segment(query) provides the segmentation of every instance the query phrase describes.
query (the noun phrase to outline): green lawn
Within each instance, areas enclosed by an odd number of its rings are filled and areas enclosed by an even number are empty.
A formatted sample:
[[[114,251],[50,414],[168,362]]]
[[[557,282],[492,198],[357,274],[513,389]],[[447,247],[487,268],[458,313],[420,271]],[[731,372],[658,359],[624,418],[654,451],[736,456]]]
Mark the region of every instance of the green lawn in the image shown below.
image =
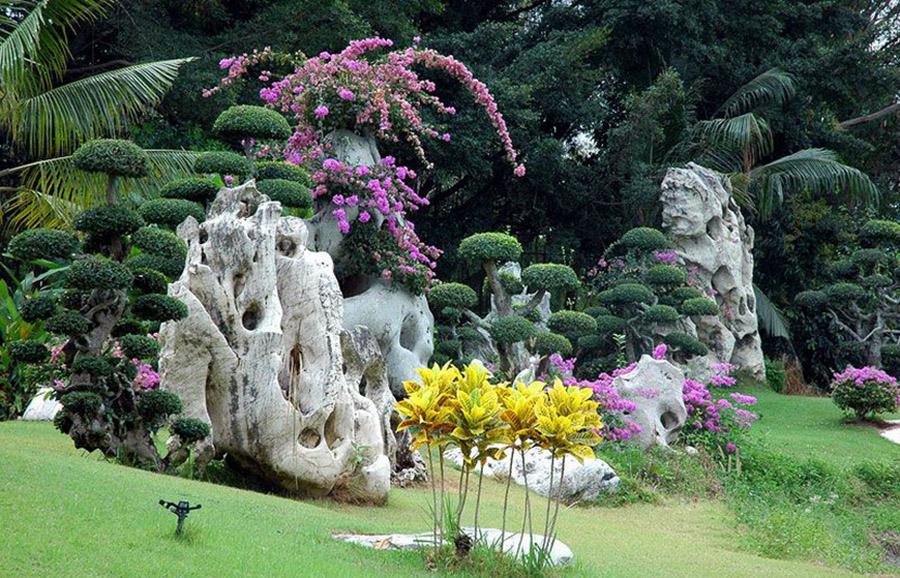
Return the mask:
[[[372,551],[332,541],[330,532],[344,530],[365,532],[420,531],[428,528],[425,513],[430,494],[425,490],[393,490],[386,508],[362,508],[322,501],[305,502],[178,478],[158,475],[108,463],[72,449],[70,441],[47,424],[0,423],[0,520],[4,521],[0,565],[4,576],[276,576],[428,576],[418,554]],[[681,502],[673,500],[664,505],[640,505],[623,508],[572,508],[560,513],[560,536],[576,553],[577,564],[566,576],[668,576],[847,576],[851,573],[806,562],[766,559],[742,550],[731,516],[720,502]],[[188,520],[188,540],[173,539],[175,517],[156,504],[159,499],[199,501],[204,507]],[[485,482],[484,521],[498,526],[503,486],[489,480]],[[516,505],[522,494],[516,491]]]
[[[772,449],[800,458],[816,458],[839,467],[872,460],[900,462],[900,444],[893,443],[879,436],[874,426],[868,424],[846,423],[841,412],[828,397],[805,397],[781,395],[762,385],[742,386],[735,389],[756,396],[759,401],[755,409],[762,418],[754,425],[753,435],[765,441]],[[900,419],[900,415],[895,415],[886,418]]]

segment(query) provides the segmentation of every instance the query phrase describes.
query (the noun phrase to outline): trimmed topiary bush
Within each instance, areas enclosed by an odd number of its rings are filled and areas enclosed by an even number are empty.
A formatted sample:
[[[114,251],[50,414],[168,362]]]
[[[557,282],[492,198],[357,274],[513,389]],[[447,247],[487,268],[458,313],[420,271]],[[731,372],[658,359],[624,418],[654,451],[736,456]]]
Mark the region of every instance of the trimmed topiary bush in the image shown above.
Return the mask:
[[[127,359],[147,359],[156,357],[159,352],[159,343],[155,340],[145,335],[135,334],[129,334],[119,337],[119,343],[122,351]]]
[[[876,248],[866,248],[854,251],[851,256],[851,261],[859,267],[870,268],[876,267],[880,264],[888,262],[888,255],[880,249]]]
[[[168,286],[168,281],[165,275],[158,270],[144,267],[140,267],[132,270],[134,276],[133,287],[142,294],[153,293],[160,293],[165,294]]]
[[[529,288],[530,291],[543,290],[550,292],[555,292],[563,289],[568,290],[575,289],[580,285],[580,281],[572,268],[566,265],[551,263],[532,264],[522,272],[522,283]]]
[[[148,168],[148,162],[146,152],[131,141],[119,139],[95,139],[82,144],[72,155],[74,165],[81,170],[91,172],[96,172],[125,177],[142,177],[146,175]]]
[[[212,179],[201,177],[189,177],[172,181],[163,186],[159,191],[160,197],[166,198],[181,199],[203,204],[207,203],[214,198],[218,191],[219,187]]]
[[[863,225],[859,232],[859,236],[861,241],[868,246],[875,246],[882,243],[889,244],[900,244],[900,223],[894,221],[884,220],[870,220]]]
[[[826,306],[829,300],[828,297],[824,291],[812,290],[808,290],[797,294],[794,299],[795,305],[812,310],[817,310]]]
[[[643,314],[643,318],[646,322],[658,324],[667,324],[676,322],[681,318],[681,314],[672,306],[659,304],[649,307]]]
[[[45,323],[45,329],[52,333],[69,336],[77,336],[86,333],[88,329],[88,321],[76,311],[64,309],[59,311],[51,317]]]
[[[187,253],[187,247],[186,243],[171,231],[154,227],[143,227],[136,232],[132,237],[132,243],[137,247],[143,251],[169,259],[178,259],[185,260]]]
[[[612,333],[622,333],[625,329],[627,325],[627,321],[621,317],[613,315],[601,315],[596,318],[597,324],[597,334],[604,335]]]
[[[541,355],[548,355],[557,353],[565,357],[571,354],[573,348],[570,340],[565,336],[550,332],[543,332],[536,335],[535,339],[534,350]]]
[[[703,297],[684,300],[679,309],[681,313],[687,316],[705,316],[718,315],[720,309],[714,300]]]
[[[84,373],[99,377],[103,377],[111,375],[113,371],[113,367],[105,357],[96,356],[78,356],[72,364],[72,373]]]
[[[98,412],[103,402],[102,398],[97,394],[92,392],[76,391],[64,395],[60,398],[60,402],[63,406],[66,413],[73,414],[90,415]]]
[[[858,275],[859,271],[857,264],[850,259],[840,259],[830,264],[828,268],[832,276],[845,279],[852,278]]]
[[[182,402],[178,396],[172,392],[156,389],[144,393],[141,398],[138,404],[138,413],[149,423],[157,426],[170,416],[177,414],[183,411],[183,406]]]
[[[134,211],[118,205],[109,205],[89,209],[78,215],[73,222],[73,227],[77,230],[101,239],[108,239],[113,237],[127,235],[137,230],[145,224],[140,215]]]
[[[654,300],[654,296],[651,290],[641,284],[633,283],[623,283],[599,293],[598,298],[602,303],[612,305],[632,305],[642,303],[652,303]]]
[[[260,161],[256,163],[256,177],[258,181],[277,179],[289,180],[309,187],[312,183],[311,179],[304,169],[296,165],[281,161]]]
[[[213,125],[213,132],[229,142],[238,143],[243,139],[251,138],[258,140],[287,140],[292,133],[289,123],[283,116],[274,110],[259,106],[247,105],[235,105],[225,110],[218,116]]]
[[[312,206],[313,202],[312,196],[307,186],[290,180],[282,179],[269,179],[256,182],[259,191],[268,196],[271,200],[281,203],[284,207],[304,209]]]
[[[638,227],[628,231],[617,241],[610,247],[610,251],[617,254],[623,253],[629,250],[636,250],[646,252],[665,249],[668,243],[664,233],[656,229],[645,227]]]
[[[487,232],[469,236],[462,240],[459,246],[458,252],[461,257],[472,263],[482,263],[491,261],[499,263],[510,261],[517,261],[522,255],[522,246],[516,238],[501,232]]]
[[[174,229],[184,221],[188,216],[192,216],[199,222],[205,221],[205,209],[197,203],[181,199],[153,199],[140,206],[138,210],[140,214],[146,222]]]
[[[65,232],[43,228],[37,228],[24,231],[14,236],[8,244],[8,251],[16,258],[23,261],[29,261],[37,259],[51,259],[68,258],[79,249],[79,244],[77,239]]]
[[[552,313],[548,321],[548,327],[554,332],[559,333],[568,337],[574,338],[595,332],[597,328],[597,320],[585,313],[579,311],[567,310],[562,310]]]
[[[194,165],[194,170],[199,173],[206,174],[217,174],[222,176],[229,175],[241,178],[245,177],[251,174],[253,170],[253,165],[251,161],[244,156],[230,151],[208,151],[198,155]]]
[[[65,275],[65,282],[68,287],[84,291],[89,291],[94,289],[107,290],[126,290],[131,287],[133,280],[133,274],[127,267],[115,261],[106,258],[89,255],[72,263]]]
[[[135,314],[141,318],[161,322],[184,319],[188,314],[188,308],[184,303],[166,295],[158,294],[149,294],[139,296],[135,301],[132,309]]]
[[[179,418],[173,422],[170,428],[171,433],[178,436],[183,444],[191,444],[206,438],[211,434],[210,426],[206,423],[198,419],[192,418]]]
[[[119,337],[130,334],[146,334],[147,330],[146,323],[134,317],[122,317],[116,324],[113,329],[112,336]]]
[[[49,318],[56,312],[57,308],[56,302],[52,297],[46,296],[37,296],[25,300],[19,310],[21,317],[27,322],[32,323]]]
[[[611,314],[610,310],[606,307],[600,306],[592,306],[590,307],[586,307],[583,311],[589,315],[596,318],[602,315],[607,315]]]
[[[148,253],[144,253],[131,258],[126,261],[126,266],[133,271],[148,269],[156,270],[171,278],[180,276],[184,268],[185,262],[184,258],[167,258]]]
[[[687,280],[687,274],[683,269],[670,265],[662,264],[650,267],[644,274],[644,278],[645,282],[653,286],[662,287],[673,287],[684,284]]]
[[[704,295],[698,288],[687,286],[679,287],[671,291],[667,296],[671,301],[670,305],[676,306],[689,299],[705,297]]]
[[[527,340],[533,338],[536,332],[536,328],[532,322],[519,315],[510,315],[496,319],[490,327],[489,332],[492,338],[499,343],[504,344],[509,344]]]
[[[578,338],[577,344],[580,349],[587,351],[596,351],[605,347],[608,343],[608,339],[602,335],[595,334],[593,335],[585,335]]]
[[[26,364],[34,364],[41,363],[48,359],[50,352],[43,344],[34,341],[26,340],[20,340],[16,341],[11,341],[6,344],[6,348],[11,358],[14,362]]]
[[[469,308],[474,306],[478,301],[477,295],[473,289],[467,285],[460,283],[442,283],[432,288],[427,297],[428,302],[435,310],[440,311],[447,307],[458,308]]]
[[[866,293],[864,289],[855,283],[843,282],[831,285],[825,289],[825,293],[830,303],[839,306],[845,305],[852,301],[856,301],[865,297]]]
[[[679,332],[673,332],[664,336],[663,340],[669,346],[677,350],[686,357],[707,355],[708,349],[705,345],[695,338],[685,333]]]

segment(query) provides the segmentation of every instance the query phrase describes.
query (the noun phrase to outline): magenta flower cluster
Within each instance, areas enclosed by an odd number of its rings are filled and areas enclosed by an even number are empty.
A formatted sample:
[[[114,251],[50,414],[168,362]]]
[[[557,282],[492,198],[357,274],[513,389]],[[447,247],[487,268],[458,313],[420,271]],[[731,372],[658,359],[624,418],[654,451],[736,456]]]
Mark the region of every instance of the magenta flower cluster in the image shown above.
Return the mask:
[[[757,398],[734,391],[726,397],[715,397],[707,385],[688,378],[683,385],[683,397],[688,416],[684,431],[686,442],[705,446],[709,449],[719,448],[728,453],[737,452],[738,444],[744,432],[750,429],[759,416],[746,408],[757,404]]]
[[[568,386],[575,386],[587,388],[593,390],[593,400],[599,403],[598,412],[602,415],[603,427],[600,432],[604,440],[608,440],[612,442],[625,442],[643,430],[639,425],[631,420],[626,416],[636,409],[636,404],[630,400],[621,397],[617,389],[613,384],[616,377],[630,372],[635,369],[637,364],[633,363],[625,367],[616,369],[611,373],[600,373],[596,380],[579,380],[573,377],[565,379],[564,383]]]
[[[861,388],[868,382],[874,382],[896,388],[898,384],[897,379],[884,371],[870,366],[859,368],[852,366],[848,366],[843,371],[834,373],[832,383],[835,384],[843,382],[853,382],[856,387]]]
[[[721,388],[731,387],[736,384],[736,379],[731,374],[737,368],[733,365],[722,361],[717,363],[712,363],[710,366],[713,372],[712,376],[710,378],[710,385]]]

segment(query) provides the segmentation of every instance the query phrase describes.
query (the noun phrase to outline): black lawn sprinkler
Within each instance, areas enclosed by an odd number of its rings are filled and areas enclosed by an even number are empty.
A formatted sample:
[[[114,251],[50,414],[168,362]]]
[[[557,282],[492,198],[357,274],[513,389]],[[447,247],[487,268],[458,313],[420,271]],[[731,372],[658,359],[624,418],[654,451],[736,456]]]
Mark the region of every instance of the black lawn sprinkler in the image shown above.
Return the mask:
[[[181,535],[182,533],[184,522],[191,510],[201,509],[201,505],[192,506],[191,507],[187,501],[179,501],[178,503],[168,502],[164,500],[159,500],[159,504],[175,514],[178,518],[176,531],[176,535]]]

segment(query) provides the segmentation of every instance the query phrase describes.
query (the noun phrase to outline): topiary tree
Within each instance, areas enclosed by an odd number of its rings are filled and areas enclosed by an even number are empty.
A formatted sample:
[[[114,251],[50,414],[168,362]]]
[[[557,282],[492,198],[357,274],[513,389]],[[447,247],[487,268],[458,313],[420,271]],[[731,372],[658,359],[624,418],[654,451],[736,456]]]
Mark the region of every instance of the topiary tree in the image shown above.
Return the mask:
[[[883,352],[887,346],[890,358],[891,347],[900,344],[900,223],[881,220],[869,220],[857,230],[857,246],[845,247],[845,253],[831,263],[828,269],[832,282],[817,289],[802,291],[795,296],[794,302],[811,323],[821,320],[823,316],[827,319],[830,330],[841,336],[843,358],[852,363],[864,363],[874,367],[886,367]]]
[[[697,289],[689,285],[690,281],[687,271],[678,262],[677,254],[667,250],[668,243],[663,232],[647,227],[639,227],[628,231],[610,246],[592,273],[592,298],[604,309],[596,317],[597,323],[596,338],[585,338],[581,343],[591,346],[590,351],[596,356],[609,358],[615,354],[614,334],[624,336],[625,355],[630,362],[653,350],[654,344],[673,334],[670,345],[674,356],[683,361],[692,356],[707,354],[707,348],[694,336],[694,323],[707,316],[719,316],[719,307],[715,301],[706,297]]]
[[[140,215],[146,222],[170,229],[174,229],[189,216],[193,217],[199,222],[204,222],[206,215],[204,208],[198,203],[182,199],[165,198],[151,200],[141,205],[138,209]]]
[[[52,355],[43,344],[25,340],[7,344],[7,351],[20,364],[42,364],[49,378],[57,379],[54,395],[63,406],[55,421],[58,428],[74,440],[74,446],[163,471],[179,466],[187,456],[187,446],[196,441],[196,435],[183,436],[181,446],[161,457],[152,435],[172,416],[181,411],[181,401],[173,394],[155,389],[152,366],[158,353],[158,344],[149,334],[157,331],[161,322],[178,320],[188,315],[184,304],[166,295],[167,273],[152,266],[152,262],[178,262],[183,269],[187,246],[170,231],[146,225],[137,213],[118,205],[114,196],[110,204],[85,211],[75,219],[76,229],[86,234],[85,252],[78,251],[78,242],[66,233],[46,231],[25,231],[12,239],[9,252],[28,269],[36,259],[53,259],[68,265],[57,286],[50,287],[27,300],[23,318],[36,327],[57,335],[61,342]],[[79,156],[90,166],[114,176],[128,174],[111,163],[134,150],[115,141],[115,146],[91,144]],[[128,253],[135,253],[134,259],[143,258],[142,267],[133,267],[133,260],[123,261]]]
[[[313,199],[308,187],[293,180],[279,179],[271,179],[261,180],[257,182],[257,187],[259,191],[267,195],[271,200],[280,202],[287,209],[307,210],[311,208],[313,204]]]
[[[503,265],[518,260],[522,253],[521,244],[512,236],[497,231],[470,235],[461,242],[458,251],[459,255],[471,264],[480,266],[485,273],[484,288],[492,306],[487,315],[481,316],[472,310],[478,301],[476,292],[464,284],[448,283],[435,286],[428,295],[429,304],[438,319],[446,322],[445,329],[438,334],[438,351],[461,362],[468,361],[462,353],[468,349],[476,351],[482,356],[494,351],[500,363],[499,369],[511,378],[528,368],[538,372],[545,370],[548,357],[554,353],[569,355],[578,336],[577,321],[594,325],[595,319],[577,312],[562,312],[576,314],[571,326],[561,330],[546,327],[547,319],[542,317],[538,308],[548,294],[555,295],[557,303],[565,303],[566,292],[577,288],[580,284],[576,274],[570,267],[559,264],[533,264],[519,274],[517,268]],[[446,339],[460,344],[457,355],[441,346]],[[563,316],[558,318],[561,325],[567,317]]]
[[[272,109],[250,105],[237,105],[228,108],[219,115],[213,125],[213,131],[230,145],[243,147],[244,152],[247,159],[252,159],[252,149],[255,140],[272,140],[285,141],[291,136],[292,131],[288,122],[282,115]]]
[[[206,174],[215,174],[220,176],[224,180],[227,176],[231,176],[241,180],[252,174],[253,170],[253,162],[245,156],[240,154],[228,151],[207,151],[198,155],[194,164],[194,169],[197,173]]]
[[[204,205],[211,201],[219,190],[219,186],[211,179],[203,177],[189,177],[172,181],[163,186],[159,191],[159,196],[163,198],[180,199],[189,201]]]

